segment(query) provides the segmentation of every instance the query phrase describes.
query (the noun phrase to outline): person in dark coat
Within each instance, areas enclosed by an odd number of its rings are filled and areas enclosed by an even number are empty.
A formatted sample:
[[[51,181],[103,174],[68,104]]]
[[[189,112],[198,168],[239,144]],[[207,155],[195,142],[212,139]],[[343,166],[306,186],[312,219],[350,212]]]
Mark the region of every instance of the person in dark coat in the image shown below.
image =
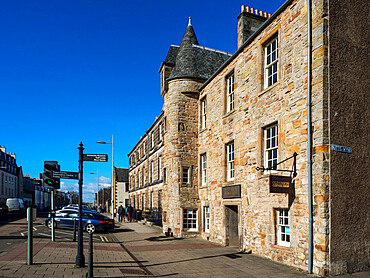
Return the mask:
[[[132,222],[132,218],[133,208],[130,204],[127,208],[127,210],[128,218],[129,222]]]
[[[124,215],[123,209],[124,210],[122,205],[120,205],[118,209],[118,218],[120,223],[121,223]]]

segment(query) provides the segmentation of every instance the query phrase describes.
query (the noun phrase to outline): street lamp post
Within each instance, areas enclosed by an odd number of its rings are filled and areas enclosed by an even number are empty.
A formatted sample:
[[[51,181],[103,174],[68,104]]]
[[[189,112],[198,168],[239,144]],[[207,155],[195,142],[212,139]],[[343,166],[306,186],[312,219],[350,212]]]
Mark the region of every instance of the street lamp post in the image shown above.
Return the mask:
[[[99,172],[97,168],[97,190],[96,203],[97,208],[99,205]],[[92,174],[96,174],[94,173],[89,173]]]
[[[97,141],[96,143],[103,144],[111,144],[112,146],[112,177],[111,182],[112,182],[111,186],[112,206],[112,217],[114,220],[115,216],[115,208],[116,204],[115,199],[115,190],[116,192],[115,183],[115,176],[114,159],[114,137],[112,134],[112,142]]]

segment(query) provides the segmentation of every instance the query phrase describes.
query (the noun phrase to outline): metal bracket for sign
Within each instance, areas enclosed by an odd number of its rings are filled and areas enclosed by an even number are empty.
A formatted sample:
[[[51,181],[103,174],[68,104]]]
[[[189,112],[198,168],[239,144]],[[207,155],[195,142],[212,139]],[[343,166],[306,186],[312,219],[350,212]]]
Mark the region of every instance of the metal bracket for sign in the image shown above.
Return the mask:
[[[275,171],[288,172],[293,173],[293,178],[297,176],[296,167],[296,158],[298,154],[295,151],[294,154],[290,157],[289,157],[284,160],[272,165],[271,167],[265,168],[264,166],[258,167],[256,167],[256,170],[259,171],[267,171],[271,170]],[[273,169],[276,167],[276,166],[282,163],[292,158],[293,158],[293,170]]]

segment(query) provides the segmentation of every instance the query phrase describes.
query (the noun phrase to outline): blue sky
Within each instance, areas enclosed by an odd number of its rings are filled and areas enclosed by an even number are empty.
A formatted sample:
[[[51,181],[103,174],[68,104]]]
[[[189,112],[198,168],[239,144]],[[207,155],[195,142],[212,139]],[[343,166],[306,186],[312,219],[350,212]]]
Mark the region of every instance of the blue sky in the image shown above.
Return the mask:
[[[82,140],[86,153],[105,153],[109,155],[109,162],[84,162],[84,201],[91,201],[96,185],[96,176],[88,173],[99,171],[102,183],[109,185],[111,176],[111,145],[96,144],[96,141],[110,141],[114,134],[116,167],[128,167],[127,155],[160,113],[163,105],[163,100],[159,93],[160,82],[158,70],[171,44],[179,45],[186,28],[190,16],[200,45],[233,53],[237,48],[237,17],[243,4],[272,14],[283,4],[283,0],[217,1],[163,1],[85,0],[13,0],[0,3],[0,84],[1,114],[0,145],[5,145],[7,151],[16,153],[18,166],[23,166],[23,174],[38,178],[43,169],[43,160],[58,160],[62,171],[78,171],[78,145]],[[77,183],[64,179],[63,190],[77,190]]]

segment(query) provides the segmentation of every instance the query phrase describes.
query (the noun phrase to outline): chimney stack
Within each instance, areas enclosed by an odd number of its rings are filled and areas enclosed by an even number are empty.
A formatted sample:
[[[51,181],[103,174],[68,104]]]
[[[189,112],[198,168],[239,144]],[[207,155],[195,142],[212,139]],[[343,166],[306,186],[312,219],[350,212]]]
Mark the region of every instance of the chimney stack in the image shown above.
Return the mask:
[[[268,19],[267,14],[266,12],[260,11],[257,9],[246,7],[243,4],[241,7],[241,12],[237,19],[238,21],[238,48],[240,48],[245,41]]]

